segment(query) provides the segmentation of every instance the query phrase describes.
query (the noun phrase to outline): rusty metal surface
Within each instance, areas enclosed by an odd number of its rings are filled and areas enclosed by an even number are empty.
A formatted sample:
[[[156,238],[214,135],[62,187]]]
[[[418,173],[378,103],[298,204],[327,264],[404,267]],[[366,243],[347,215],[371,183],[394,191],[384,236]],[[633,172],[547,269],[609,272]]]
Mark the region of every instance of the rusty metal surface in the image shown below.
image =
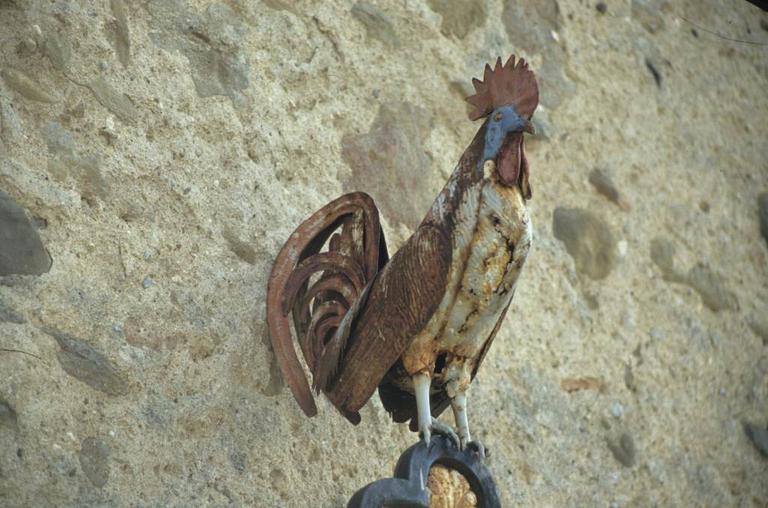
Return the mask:
[[[292,313],[301,351],[312,373],[317,369],[317,358],[322,355],[327,342],[338,327],[343,316],[363,289],[365,285],[379,270],[382,236],[377,209],[368,195],[359,192],[344,195],[317,211],[294,231],[277,256],[269,280],[267,298],[267,320],[272,344],[279,366],[288,385],[305,414],[312,417],[318,412],[301,363],[295,350],[288,316]],[[319,252],[332,234],[328,252]],[[321,273],[319,280],[311,280],[312,276]],[[335,233],[340,228],[342,233]]]
[[[512,286],[527,253],[529,224],[519,218],[527,215],[525,202],[530,196],[527,164],[522,145],[522,131],[516,130],[505,139],[518,151],[501,150],[500,154],[519,166],[520,181],[502,182],[496,169],[488,176],[475,170],[483,156],[488,118],[479,129],[447,183],[412,236],[390,260],[387,254],[376,206],[368,195],[361,193],[346,194],[316,212],[296,229],[278,254],[270,277],[267,298],[267,321],[277,362],[296,400],[309,417],[317,413],[312,390],[323,391],[335,407],[353,423],[360,422],[358,411],[378,388],[383,404],[397,422],[415,418],[415,403],[409,381],[416,368],[433,373],[438,355],[447,355],[446,368],[456,369],[465,364],[467,375],[455,382],[465,388],[475,375],[505,313],[514,288],[494,295],[480,307],[472,303],[482,292],[462,293],[466,270],[468,282],[482,275],[486,265],[470,262],[484,256],[478,251],[495,242],[496,229],[503,225],[515,234],[499,244],[509,249],[509,255],[498,256],[505,263],[499,268]],[[511,56],[504,66],[499,58],[493,68],[486,66],[483,81],[474,80],[477,94],[467,99],[475,108],[471,117],[478,120],[500,105],[513,106],[527,125],[538,103],[538,86],[525,61]],[[478,330],[447,340],[444,335],[449,320],[463,319],[454,312],[456,308],[478,308]],[[436,386],[430,405],[434,417],[449,405],[445,386]],[[458,297],[469,299],[470,305],[454,305]],[[495,226],[483,229],[477,225],[493,219]],[[502,206],[480,208],[486,199]],[[305,367],[313,379],[310,387]]]
[[[528,69],[528,64],[522,58],[515,62],[515,56],[511,55],[503,66],[500,56],[497,60],[494,68],[486,64],[482,81],[473,77],[473,83],[476,93],[465,100],[475,107],[469,116],[473,121],[486,116],[499,106],[508,105],[513,105],[519,115],[529,120],[538,104],[538,86],[533,72]]]

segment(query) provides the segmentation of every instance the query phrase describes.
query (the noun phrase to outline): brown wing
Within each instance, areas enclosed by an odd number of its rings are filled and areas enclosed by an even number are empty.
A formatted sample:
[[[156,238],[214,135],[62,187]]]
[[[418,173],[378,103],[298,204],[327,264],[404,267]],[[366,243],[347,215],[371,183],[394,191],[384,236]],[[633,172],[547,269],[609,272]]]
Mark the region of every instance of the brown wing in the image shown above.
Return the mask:
[[[355,412],[367,402],[387,372],[403,353],[413,338],[427,324],[443,298],[451,255],[451,245],[448,237],[441,229],[428,223],[423,223],[415,233],[393,257],[376,278],[370,290],[366,304],[353,326],[346,352],[335,381],[328,387],[326,393],[335,406],[344,412]]]

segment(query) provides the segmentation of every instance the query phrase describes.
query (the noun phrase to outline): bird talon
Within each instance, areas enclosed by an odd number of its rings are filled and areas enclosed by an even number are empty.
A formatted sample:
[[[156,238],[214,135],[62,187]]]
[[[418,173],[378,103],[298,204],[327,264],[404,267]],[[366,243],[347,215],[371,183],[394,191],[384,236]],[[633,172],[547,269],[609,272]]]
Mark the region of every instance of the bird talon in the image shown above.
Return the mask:
[[[451,441],[457,449],[461,449],[461,445],[460,440],[458,436],[454,430],[449,426],[433,418],[432,423],[430,426],[430,429],[433,433],[441,435],[445,437]]]
[[[472,450],[474,452],[479,456],[481,460],[484,460],[490,456],[490,451],[485,448],[480,442],[476,441],[471,441],[466,444],[466,449]]]

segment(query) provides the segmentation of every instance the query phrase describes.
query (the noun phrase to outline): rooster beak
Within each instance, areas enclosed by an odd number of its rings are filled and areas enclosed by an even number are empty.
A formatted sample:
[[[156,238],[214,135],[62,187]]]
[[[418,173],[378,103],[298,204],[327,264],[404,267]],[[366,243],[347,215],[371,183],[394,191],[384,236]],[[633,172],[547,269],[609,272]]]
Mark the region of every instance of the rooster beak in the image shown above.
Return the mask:
[[[523,129],[523,131],[528,133],[530,134],[534,134],[536,133],[535,128],[533,124],[530,120],[526,120]]]

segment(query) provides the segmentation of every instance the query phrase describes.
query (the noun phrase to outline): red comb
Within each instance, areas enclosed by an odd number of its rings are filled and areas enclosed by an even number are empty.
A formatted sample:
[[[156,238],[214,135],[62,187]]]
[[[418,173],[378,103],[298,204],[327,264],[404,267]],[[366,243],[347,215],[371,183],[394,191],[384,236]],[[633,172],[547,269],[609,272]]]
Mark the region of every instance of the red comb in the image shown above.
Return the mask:
[[[526,61],[521,58],[515,64],[515,56],[511,55],[507,62],[503,66],[500,56],[497,60],[494,68],[486,64],[482,81],[472,78],[476,93],[466,99],[474,108],[469,116],[471,120],[476,120],[488,115],[499,106],[512,105],[520,116],[526,119],[530,119],[538,104],[538,86],[533,72],[529,70]]]

